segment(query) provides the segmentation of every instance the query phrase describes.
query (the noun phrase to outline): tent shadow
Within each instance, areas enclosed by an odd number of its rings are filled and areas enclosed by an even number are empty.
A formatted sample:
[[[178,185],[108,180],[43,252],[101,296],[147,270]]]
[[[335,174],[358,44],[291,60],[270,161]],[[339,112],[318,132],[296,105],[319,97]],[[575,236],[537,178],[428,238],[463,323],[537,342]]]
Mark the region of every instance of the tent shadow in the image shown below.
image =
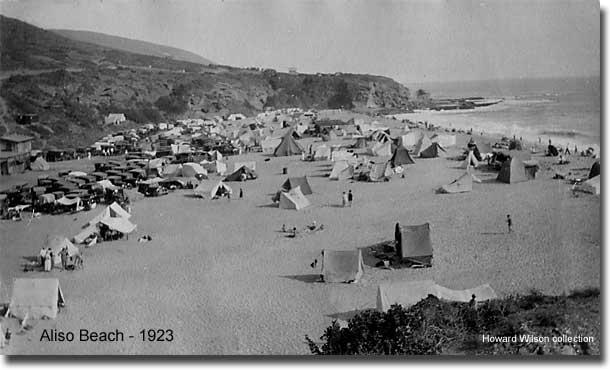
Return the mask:
[[[330,174],[322,173],[324,174],[316,174],[308,175],[308,177],[315,177],[324,178],[328,178]]]
[[[325,207],[332,208],[348,208],[346,207],[345,207],[341,204],[330,204]]]
[[[199,195],[190,193],[186,193],[182,195],[185,197],[190,198],[202,198]]]
[[[352,318],[364,310],[350,310],[352,311],[341,312],[325,315],[328,317],[334,319],[342,320],[347,321],[351,320]]]
[[[279,203],[269,203],[271,204],[259,205],[256,207],[260,208],[279,208]]]
[[[503,235],[507,233],[504,232],[483,232],[479,234],[483,235]]]
[[[389,246],[394,240],[387,240],[378,243],[367,246],[357,248],[362,252],[363,262],[366,266],[376,268],[380,268],[376,265],[383,259],[377,258],[375,254],[379,251],[386,250],[386,246]],[[394,252],[390,250],[384,253],[393,254]]]
[[[488,179],[481,179],[481,183],[488,184],[494,183],[498,184],[502,183],[495,178],[490,178]]]
[[[322,281],[320,277],[320,274],[306,274],[302,275],[285,275],[281,277],[291,279],[296,280],[307,283],[321,283]]]

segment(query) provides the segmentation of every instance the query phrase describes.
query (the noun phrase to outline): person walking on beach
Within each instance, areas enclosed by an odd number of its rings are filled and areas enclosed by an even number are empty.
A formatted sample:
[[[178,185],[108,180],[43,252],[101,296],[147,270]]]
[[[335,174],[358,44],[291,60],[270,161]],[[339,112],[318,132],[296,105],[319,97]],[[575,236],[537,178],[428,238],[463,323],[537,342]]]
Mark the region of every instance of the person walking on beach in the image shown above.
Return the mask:
[[[511,215],[507,215],[507,219],[506,220],[508,228],[508,233],[512,233],[512,220],[510,216]]]
[[[348,195],[348,199],[349,207],[353,206],[352,205],[353,199],[353,195],[351,190],[349,190]]]
[[[343,192],[342,195],[342,207],[345,208],[347,204],[347,196],[346,192]]]
[[[45,272],[49,272],[51,270],[52,262],[52,257],[51,250],[52,249],[48,248],[45,254],[44,259],[44,270]]]
[[[239,196],[240,199],[243,198],[243,189],[241,188],[240,187]]]

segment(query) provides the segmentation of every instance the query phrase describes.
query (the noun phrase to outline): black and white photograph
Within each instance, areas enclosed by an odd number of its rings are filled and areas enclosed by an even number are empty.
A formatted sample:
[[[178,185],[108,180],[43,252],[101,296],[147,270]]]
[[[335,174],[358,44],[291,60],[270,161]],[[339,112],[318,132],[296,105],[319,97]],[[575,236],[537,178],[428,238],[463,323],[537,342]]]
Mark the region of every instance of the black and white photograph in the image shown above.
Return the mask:
[[[0,0],[0,353],[6,360],[63,356],[232,357],[317,359],[321,358],[437,359],[450,355],[457,359],[600,359],[602,355],[602,209],[601,186],[603,11],[596,0]]]

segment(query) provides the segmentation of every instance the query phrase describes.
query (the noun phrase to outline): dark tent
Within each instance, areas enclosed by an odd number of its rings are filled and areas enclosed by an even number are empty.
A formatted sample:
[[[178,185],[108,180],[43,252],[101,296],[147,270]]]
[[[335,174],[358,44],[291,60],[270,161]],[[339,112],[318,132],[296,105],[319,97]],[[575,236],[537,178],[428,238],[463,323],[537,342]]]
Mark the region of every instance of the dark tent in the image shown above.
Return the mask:
[[[591,168],[588,177],[588,179],[590,179],[598,175],[600,175],[600,162],[599,160],[595,162],[594,163]]]
[[[234,172],[226,177],[224,181],[228,182],[233,181],[243,181],[256,179],[258,177],[255,171],[252,170],[246,166],[242,166]]]
[[[287,192],[294,188],[300,186],[300,190],[304,195],[308,195],[313,193],[311,189],[310,185],[306,176],[301,177],[295,177],[289,178],[284,182],[282,186],[282,190]]]
[[[394,167],[401,166],[405,164],[413,164],[415,163],[408,151],[403,145],[397,147],[394,151],[392,156],[390,160],[391,166]]]
[[[551,156],[558,156],[559,154],[558,150],[555,146],[551,145],[548,145],[548,154]]]
[[[516,158],[510,158],[503,163],[497,178],[498,181],[511,184],[514,183],[527,181],[531,178],[526,171],[524,163],[520,159]]]
[[[509,144],[509,150],[523,150],[523,146],[521,142],[522,141],[516,140],[511,140]]]
[[[281,142],[275,150],[274,152],[274,156],[287,156],[298,155],[306,151],[302,147],[294,138],[291,134],[294,131],[290,130],[292,131],[288,133],[283,137]]]
[[[350,148],[357,149],[363,149],[367,148],[367,142],[365,138],[364,137],[360,137],[356,139],[356,140],[351,146],[350,144]]]
[[[478,161],[482,161],[482,158],[478,147],[477,144],[473,143],[468,143],[468,149],[473,152],[473,154]]]
[[[434,142],[429,146],[429,147],[420,152],[420,157],[423,158],[434,158],[443,156],[447,153],[446,152],[438,143]]]
[[[395,227],[396,256],[407,261],[427,266],[431,266],[431,262],[433,255],[432,245],[430,235],[430,227],[429,222],[421,225],[412,225],[399,227],[398,223]]]

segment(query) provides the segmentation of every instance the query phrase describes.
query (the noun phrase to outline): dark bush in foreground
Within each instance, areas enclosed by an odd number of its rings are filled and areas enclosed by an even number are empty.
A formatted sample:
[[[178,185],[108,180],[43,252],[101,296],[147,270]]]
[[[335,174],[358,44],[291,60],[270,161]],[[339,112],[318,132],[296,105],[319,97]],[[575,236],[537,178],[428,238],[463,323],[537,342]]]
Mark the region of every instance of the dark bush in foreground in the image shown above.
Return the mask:
[[[599,316],[599,290],[586,290],[566,296],[545,296],[535,291],[528,295],[509,297],[476,304],[441,301],[431,295],[408,309],[395,304],[385,313],[372,310],[362,311],[351,319],[346,327],[341,327],[335,320],[323,333],[318,344],[306,335],[306,341],[312,354],[321,355],[427,355],[450,354],[499,355],[520,354],[599,354]],[[594,342],[564,343],[536,343],[525,340],[508,343],[491,343],[483,340],[483,335],[494,337],[516,337],[523,338],[528,335],[538,337],[585,336],[594,338]]]

